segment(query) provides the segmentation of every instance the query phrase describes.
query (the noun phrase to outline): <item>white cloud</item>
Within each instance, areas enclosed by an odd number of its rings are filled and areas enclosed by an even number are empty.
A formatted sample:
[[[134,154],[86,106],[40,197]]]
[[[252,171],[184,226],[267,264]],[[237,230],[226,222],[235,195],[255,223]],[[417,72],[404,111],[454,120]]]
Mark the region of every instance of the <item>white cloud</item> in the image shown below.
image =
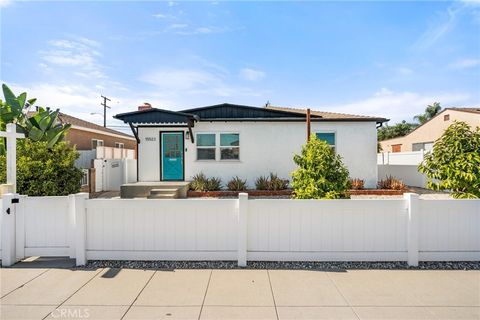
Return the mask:
[[[178,5],[178,3],[174,1],[169,1],[168,4],[169,7],[172,7]]]
[[[184,101],[198,105],[197,98],[208,98],[218,100],[218,98],[233,97],[237,98],[243,96],[258,96],[262,94],[262,90],[231,84],[228,78],[229,73],[223,69],[215,65],[210,65],[200,62],[203,66],[193,69],[162,69],[150,72],[142,76],[138,79],[155,87],[154,91],[164,96],[176,101]]]
[[[161,107],[175,104],[170,100],[164,99],[155,93],[150,92],[121,92],[121,88],[104,87],[100,85],[90,86],[79,84],[65,84],[41,83],[34,83],[27,85],[12,84],[10,86],[15,93],[27,92],[29,98],[37,98],[37,105],[54,109],[59,108],[61,112],[98,124],[103,124],[103,118],[97,114],[90,113],[104,113],[100,105],[101,99],[100,95],[108,92],[107,96],[113,100],[108,104],[112,107],[107,112],[107,125],[122,126],[125,124],[117,120],[113,119],[113,115],[124,112],[133,111],[146,99],[154,106]],[[129,127],[124,128],[114,127],[113,129],[122,131],[131,134]]]
[[[475,19],[475,11],[478,7],[480,3],[480,0],[462,0],[458,1],[454,1],[447,9],[446,12],[441,12],[436,15],[435,20],[431,22],[428,28],[418,39],[411,48],[421,51],[428,49],[448,33],[455,28],[458,20],[462,19],[461,16],[467,13],[473,13]]]
[[[0,0],[0,8],[3,8],[8,6],[12,4],[14,2],[11,0]]]
[[[465,59],[461,59],[456,61],[449,65],[451,69],[465,69],[475,67],[480,65],[480,59],[467,58]]]
[[[251,81],[257,81],[262,79],[266,76],[265,72],[261,71],[262,70],[257,70],[249,68],[244,68],[240,70],[240,77],[246,80]]]
[[[84,37],[80,37],[76,40],[62,39],[52,40],[48,43],[50,47],[48,50],[40,51],[40,54],[43,61],[41,65],[43,69],[62,68],[72,68],[76,69],[72,73],[78,76],[100,79],[106,78],[101,65],[97,59],[102,56],[98,49],[101,45],[93,40]]]
[[[440,102],[443,107],[468,105],[473,101],[469,94],[456,92],[428,93],[406,92],[396,92],[383,88],[371,96],[358,101],[344,103],[331,106],[327,109],[331,111],[358,114],[380,116],[390,118],[392,124],[403,120],[412,121],[412,117],[417,114],[423,112],[426,106],[436,101]]]
[[[161,19],[167,18],[167,15],[160,13],[156,13],[158,14],[153,14],[153,17]]]

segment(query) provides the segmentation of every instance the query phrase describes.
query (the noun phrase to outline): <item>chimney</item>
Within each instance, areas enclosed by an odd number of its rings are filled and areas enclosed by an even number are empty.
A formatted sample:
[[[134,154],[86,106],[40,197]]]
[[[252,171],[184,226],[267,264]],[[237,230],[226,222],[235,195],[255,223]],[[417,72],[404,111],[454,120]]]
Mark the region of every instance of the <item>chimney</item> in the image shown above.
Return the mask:
[[[147,110],[152,108],[151,104],[146,102],[144,102],[143,105],[139,106],[138,107],[138,111],[142,111]]]

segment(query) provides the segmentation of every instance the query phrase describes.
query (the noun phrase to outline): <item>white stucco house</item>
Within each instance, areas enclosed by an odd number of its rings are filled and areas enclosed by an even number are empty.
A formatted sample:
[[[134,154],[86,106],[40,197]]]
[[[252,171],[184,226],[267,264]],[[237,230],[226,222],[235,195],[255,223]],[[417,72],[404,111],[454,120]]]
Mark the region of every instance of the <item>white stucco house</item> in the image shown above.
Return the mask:
[[[138,181],[143,182],[174,181],[188,181],[196,174],[201,172],[210,177],[220,177],[225,185],[234,175],[247,180],[249,187],[254,187],[254,182],[257,177],[273,172],[284,178],[291,179],[290,173],[296,169],[293,159],[294,154],[299,153],[302,145],[306,143],[306,110],[268,106],[264,107],[254,107],[230,104],[223,104],[178,111],[165,110],[154,108],[147,104],[137,111],[119,114],[114,117],[129,124],[137,140],[138,162]],[[375,187],[377,180],[377,126],[388,120],[384,118],[325,112],[311,111],[311,132],[329,143],[342,158],[348,169],[352,178],[364,179],[366,187]]]

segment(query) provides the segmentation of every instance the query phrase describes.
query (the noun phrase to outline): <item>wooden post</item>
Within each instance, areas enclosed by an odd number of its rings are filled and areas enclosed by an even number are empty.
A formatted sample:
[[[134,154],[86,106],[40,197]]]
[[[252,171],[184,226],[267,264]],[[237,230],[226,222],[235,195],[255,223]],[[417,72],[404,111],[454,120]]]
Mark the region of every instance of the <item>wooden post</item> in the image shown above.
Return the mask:
[[[311,133],[311,112],[309,108],[308,107],[306,114],[307,130],[307,142],[309,141]]]

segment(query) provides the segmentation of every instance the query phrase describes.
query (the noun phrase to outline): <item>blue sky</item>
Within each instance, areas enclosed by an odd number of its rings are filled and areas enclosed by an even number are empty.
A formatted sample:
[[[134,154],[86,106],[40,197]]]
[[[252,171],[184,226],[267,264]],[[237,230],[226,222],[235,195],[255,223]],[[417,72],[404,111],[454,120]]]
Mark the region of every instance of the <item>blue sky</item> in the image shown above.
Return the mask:
[[[145,101],[158,108],[179,109],[227,102],[259,106],[269,101],[274,105],[382,116],[398,121],[422,112],[426,105],[438,101],[445,107],[458,106],[480,106],[480,1],[436,2],[126,2],[122,1],[84,2],[20,2],[1,0],[1,80],[19,91],[26,91],[39,99],[39,105],[61,108],[65,112],[98,123],[102,123],[102,116],[89,114],[100,111],[100,94],[113,98],[109,115],[132,110]],[[109,119],[110,126],[122,124]]]

